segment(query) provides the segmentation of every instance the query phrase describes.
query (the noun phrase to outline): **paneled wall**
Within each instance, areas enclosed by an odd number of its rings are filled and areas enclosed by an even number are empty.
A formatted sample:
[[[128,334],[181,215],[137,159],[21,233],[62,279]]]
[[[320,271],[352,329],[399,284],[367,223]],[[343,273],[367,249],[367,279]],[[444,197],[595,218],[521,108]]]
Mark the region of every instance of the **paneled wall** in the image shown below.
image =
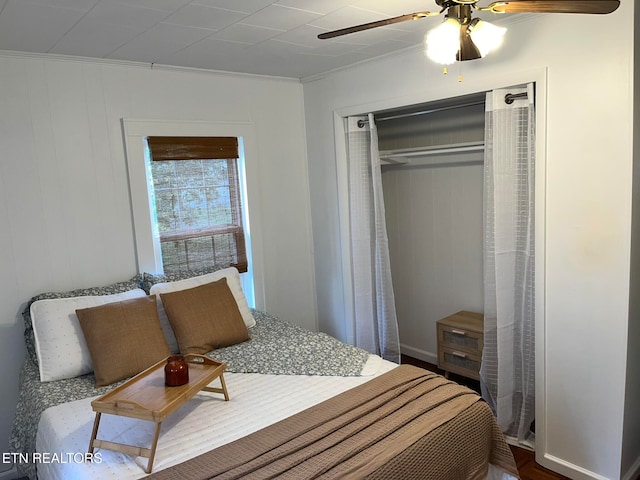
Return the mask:
[[[0,449],[5,452],[17,398],[18,375],[24,355],[21,309],[33,294],[108,284],[135,275],[137,267],[121,118],[225,122],[251,122],[255,136],[255,155],[247,159],[248,187],[257,201],[249,207],[252,232],[261,239],[261,258],[254,258],[263,274],[263,296],[257,306],[308,328],[316,329],[308,187],[301,83],[292,80],[189,70],[153,68],[144,65],[82,61],[55,57],[0,54],[0,285],[0,376],[3,380],[3,392],[0,398]]]
[[[629,273],[640,268],[630,257],[632,189],[633,139],[638,127],[633,123],[634,37],[634,11],[638,2],[624,1],[612,15],[538,15],[514,16],[502,49],[482,59],[462,64],[463,82],[427,60],[421,47],[306,80],[304,87],[316,275],[320,328],[345,338],[351,321],[343,293],[345,256],[339,227],[343,216],[344,155],[338,147],[337,118],[444,99],[530,81],[540,82],[543,102],[537,102],[546,132],[539,138],[537,155],[544,158],[536,184],[542,188],[536,202],[536,217],[542,219],[535,244],[545,252],[539,259],[540,302],[537,307],[536,455],[539,462],[573,478],[614,479],[636,477],[628,467],[640,465],[640,449],[634,429],[638,425],[636,384],[640,371],[634,355],[627,357],[627,351],[637,344],[638,328],[629,329]],[[574,35],[568,32],[592,30],[598,35]],[[629,401],[625,407],[625,390],[629,390]],[[630,432],[623,440],[623,425]],[[621,466],[623,444],[626,458]]]
[[[482,263],[482,190],[483,168],[481,163],[469,165],[422,167],[410,171],[395,169],[383,173],[383,182],[391,264],[402,353],[437,364],[436,320],[460,310],[483,312]]]

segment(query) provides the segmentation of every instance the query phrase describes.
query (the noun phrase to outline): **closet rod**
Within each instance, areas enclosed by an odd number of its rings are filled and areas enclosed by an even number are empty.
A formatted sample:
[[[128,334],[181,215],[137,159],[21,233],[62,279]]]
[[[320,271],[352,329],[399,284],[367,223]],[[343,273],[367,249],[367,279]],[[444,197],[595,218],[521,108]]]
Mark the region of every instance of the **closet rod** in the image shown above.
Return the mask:
[[[481,105],[485,104],[484,99],[483,101],[479,101],[456,105],[445,106],[431,109],[414,112],[383,117],[376,117],[376,121],[381,121],[390,120],[433,113],[459,108]],[[513,94],[510,93],[505,95],[504,102],[511,105],[517,98],[526,98],[528,93],[524,92],[523,93]],[[358,127],[361,128],[368,123],[368,120],[359,120],[357,123]]]
[[[459,108],[462,108],[471,106],[484,105],[485,101],[477,101],[463,104],[446,106],[431,109],[408,113],[395,115],[384,117],[376,117],[375,119],[378,121],[383,121],[427,114]],[[361,128],[368,123],[368,120],[359,120],[357,123],[358,127]]]

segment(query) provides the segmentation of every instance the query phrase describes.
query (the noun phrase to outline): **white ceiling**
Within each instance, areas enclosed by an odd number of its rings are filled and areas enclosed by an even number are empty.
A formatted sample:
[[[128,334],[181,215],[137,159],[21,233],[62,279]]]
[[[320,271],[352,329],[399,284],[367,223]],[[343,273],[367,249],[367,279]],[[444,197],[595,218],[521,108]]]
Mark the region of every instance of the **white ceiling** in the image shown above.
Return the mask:
[[[130,61],[299,78],[304,78],[417,45],[422,43],[425,32],[442,21],[442,17],[405,22],[328,40],[317,40],[318,33],[418,11],[438,11],[435,0],[122,0],[0,0],[0,50],[56,54]]]

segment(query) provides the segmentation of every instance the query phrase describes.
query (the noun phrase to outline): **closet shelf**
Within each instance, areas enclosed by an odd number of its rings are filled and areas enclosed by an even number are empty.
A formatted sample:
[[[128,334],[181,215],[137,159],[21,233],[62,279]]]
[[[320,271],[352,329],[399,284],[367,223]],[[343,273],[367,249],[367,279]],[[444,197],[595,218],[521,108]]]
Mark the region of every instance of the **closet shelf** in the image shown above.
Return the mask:
[[[428,165],[448,163],[466,163],[483,161],[484,142],[479,141],[477,142],[469,142],[445,145],[440,145],[425,147],[418,147],[380,151],[379,154],[382,165]]]

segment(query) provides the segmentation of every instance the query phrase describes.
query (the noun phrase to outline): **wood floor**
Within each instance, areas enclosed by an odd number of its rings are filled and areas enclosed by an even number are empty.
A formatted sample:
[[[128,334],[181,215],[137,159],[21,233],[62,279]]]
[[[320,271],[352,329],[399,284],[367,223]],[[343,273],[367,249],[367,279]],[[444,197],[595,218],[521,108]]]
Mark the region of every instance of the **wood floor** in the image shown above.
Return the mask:
[[[512,451],[517,465],[521,480],[569,480],[568,478],[559,474],[553,472],[541,466],[535,462],[535,456],[533,451],[519,447],[511,446]],[[401,363],[414,365],[442,374],[445,373],[439,369],[434,365],[402,354]],[[479,392],[480,389],[479,382],[459,376],[451,375],[450,378],[455,381],[475,390]]]
[[[521,480],[547,480],[568,479],[566,477],[551,471],[541,466],[535,462],[534,452],[522,448],[511,446],[512,451],[517,465]]]

